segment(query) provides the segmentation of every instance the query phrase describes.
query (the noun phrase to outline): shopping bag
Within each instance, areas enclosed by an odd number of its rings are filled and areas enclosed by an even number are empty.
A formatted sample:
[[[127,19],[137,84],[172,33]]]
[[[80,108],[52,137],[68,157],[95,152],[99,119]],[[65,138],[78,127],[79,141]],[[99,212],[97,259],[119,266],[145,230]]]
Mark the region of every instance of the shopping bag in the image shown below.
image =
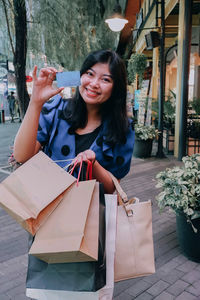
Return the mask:
[[[69,291],[53,290],[33,289],[27,289],[26,292],[26,296],[32,298],[30,299],[45,300],[99,300],[99,292],[77,292]]]
[[[33,235],[34,235],[39,228],[61,201],[63,197],[62,193],[72,185],[76,180],[76,178],[69,174],[50,159],[47,155],[41,151],[35,155],[12,173],[0,184],[0,204],[19,224]]]
[[[94,180],[80,182],[64,193],[62,202],[59,205],[46,221],[36,234],[34,241],[30,249],[29,253],[48,263],[82,262],[85,261],[93,261],[98,259],[98,243],[99,221],[99,184]]]
[[[119,204],[117,214],[117,223],[116,244],[115,261],[114,270],[115,282],[132,278],[149,275],[155,273],[154,249],[153,245],[152,222],[152,214],[151,201],[139,202],[139,199],[135,198],[128,200],[127,196],[119,184],[116,178],[110,173],[118,193]]]
[[[29,254],[28,259],[28,267],[26,284],[28,289],[45,289],[50,290],[73,291],[85,291],[92,292],[96,291],[105,286],[106,282],[106,263],[105,240],[105,200],[103,186],[99,183],[99,193],[100,191],[99,200],[99,229],[98,252],[98,260],[96,261],[83,262],[65,263],[55,263],[49,264],[41,260],[34,256]],[[32,237],[31,244],[33,240]]]
[[[31,298],[39,300],[81,300],[112,300],[114,285],[114,260],[115,246],[116,228],[117,206],[117,195],[109,195],[105,194],[106,208],[106,284],[103,288],[98,291],[94,292],[79,292],[58,290],[54,290],[27,288],[26,295]]]
[[[115,253],[116,237],[116,233],[117,211],[117,195],[111,195],[107,194],[105,195],[106,207],[106,286],[99,290],[99,299],[102,300],[112,300],[113,298],[114,284],[114,263]]]

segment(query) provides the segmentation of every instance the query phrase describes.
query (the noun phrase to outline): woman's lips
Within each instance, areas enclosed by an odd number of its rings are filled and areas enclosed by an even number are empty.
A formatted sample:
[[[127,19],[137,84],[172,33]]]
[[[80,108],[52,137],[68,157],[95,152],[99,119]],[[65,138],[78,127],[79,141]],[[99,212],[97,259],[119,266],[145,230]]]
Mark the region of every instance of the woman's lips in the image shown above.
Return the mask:
[[[86,89],[88,96],[95,97],[99,95],[100,93],[97,92],[89,89],[87,87]]]

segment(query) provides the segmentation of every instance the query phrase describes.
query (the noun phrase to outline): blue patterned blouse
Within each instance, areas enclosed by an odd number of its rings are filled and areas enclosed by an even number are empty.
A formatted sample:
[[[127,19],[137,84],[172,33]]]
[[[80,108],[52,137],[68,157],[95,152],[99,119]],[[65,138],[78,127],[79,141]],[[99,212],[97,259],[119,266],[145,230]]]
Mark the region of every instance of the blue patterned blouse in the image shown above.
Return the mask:
[[[68,102],[62,99],[61,96],[57,95],[51,100],[44,104],[40,116],[37,139],[43,147],[43,151],[54,161],[60,160],[58,163],[62,168],[68,164],[65,160],[71,159],[75,157],[75,135],[71,132],[69,123],[65,119],[63,116],[63,110],[66,106]],[[106,120],[102,125],[96,138],[90,147],[90,149],[94,151],[96,155],[96,159],[102,166],[113,174],[116,178],[121,179],[130,171],[130,167],[135,137],[133,125],[130,121],[130,124],[125,144],[117,144],[113,147],[105,143],[105,134],[107,126]]]

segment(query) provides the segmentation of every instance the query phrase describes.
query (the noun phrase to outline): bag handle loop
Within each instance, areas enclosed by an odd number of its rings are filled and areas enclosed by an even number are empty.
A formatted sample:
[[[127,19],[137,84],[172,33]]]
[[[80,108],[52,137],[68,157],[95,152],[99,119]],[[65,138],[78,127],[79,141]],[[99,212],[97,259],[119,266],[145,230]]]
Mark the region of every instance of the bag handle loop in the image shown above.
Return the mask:
[[[113,182],[117,192],[119,196],[118,199],[119,197],[119,204],[124,206],[124,207],[130,204],[134,203],[138,203],[139,201],[139,199],[135,197],[129,200],[128,201],[128,197],[127,195],[123,190],[120,184],[117,179],[112,173],[108,171],[109,174]],[[125,211],[127,212],[127,215],[129,210],[129,209]]]
[[[112,173],[108,171],[109,174],[113,182],[117,192],[121,198],[121,200],[122,200],[124,204],[129,202],[127,194],[124,192],[117,179]]]

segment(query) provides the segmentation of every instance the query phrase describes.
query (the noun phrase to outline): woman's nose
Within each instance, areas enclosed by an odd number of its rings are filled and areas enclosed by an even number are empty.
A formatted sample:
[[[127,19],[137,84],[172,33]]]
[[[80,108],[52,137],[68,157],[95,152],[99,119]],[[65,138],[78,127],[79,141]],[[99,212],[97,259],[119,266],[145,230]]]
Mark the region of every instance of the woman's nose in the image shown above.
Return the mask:
[[[90,84],[93,86],[99,86],[99,79],[96,77],[95,77],[91,79]]]

